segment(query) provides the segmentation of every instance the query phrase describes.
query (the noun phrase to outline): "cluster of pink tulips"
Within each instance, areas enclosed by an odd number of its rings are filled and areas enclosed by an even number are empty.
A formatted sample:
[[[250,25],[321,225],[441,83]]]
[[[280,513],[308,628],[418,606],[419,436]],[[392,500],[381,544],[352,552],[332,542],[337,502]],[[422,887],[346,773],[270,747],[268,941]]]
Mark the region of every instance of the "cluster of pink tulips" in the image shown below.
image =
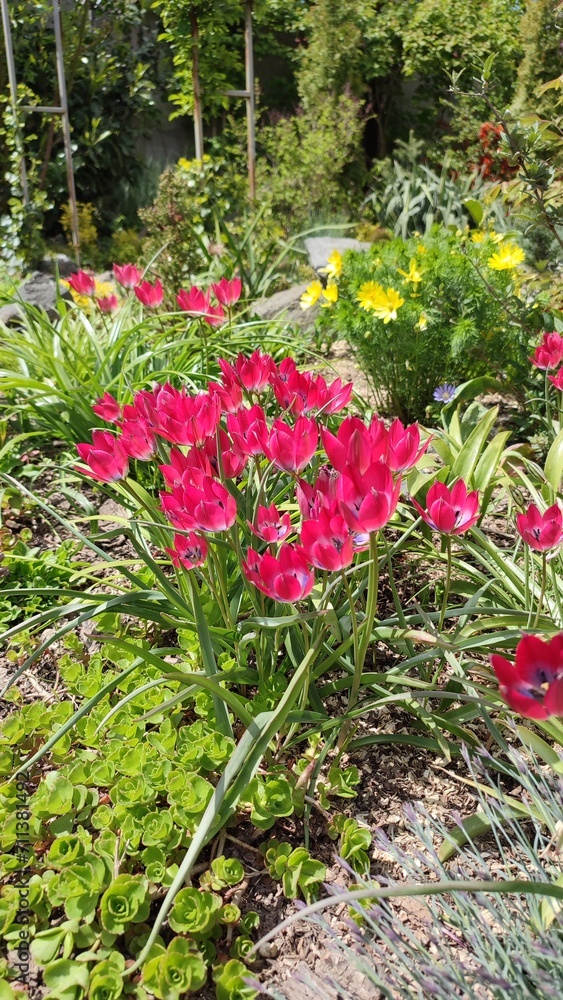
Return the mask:
[[[369,545],[369,536],[384,527],[396,509],[403,473],[414,466],[429,443],[421,443],[419,426],[404,427],[397,419],[388,430],[378,417],[368,425],[356,417],[345,417],[334,434],[326,425],[326,419],[344,408],[350,400],[353,384],[343,385],[340,378],[329,384],[322,375],[300,371],[291,357],[277,365],[269,355],[257,351],[250,357],[239,356],[234,364],[220,360],[220,381],[209,383],[208,391],[194,394],[167,384],[136,393],[131,404],[122,406],[108,393],[93,406],[97,415],[118,427],[118,433],[95,429],[91,443],[77,446],[85,473],[105,482],[126,478],[131,458],[143,461],[167,455],[160,467],[166,488],[160,494],[160,505],[175,532],[172,545],[167,550],[174,564],[190,570],[206,561],[209,537],[234,527],[241,504],[236,482],[251,461],[257,471],[263,461],[273,475],[285,474],[291,489],[286,501],[295,501],[303,519],[300,531],[287,510],[280,510],[275,503],[257,503],[250,530],[265,546],[263,552],[250,545],[243,559],[245,577],[266,595],[282,602],[297,602],[311,593],[315,569],[331,572],[342,571],[352,563],[355,553]],[[317,453],[321,444],[331,465],[323,464]],[[258,499],[265,498],[263,481]],[[268,392],[271,406],[263,397]]]
[[[160,492],[160,507],[171,526],[172,544],[164,548],[176,569],[192,570],[205,564],[213,537],[219,534],[230,544],[236,523],[247,542],[234,544],[247,582],[269,598],[282,603],[298,603],[311,593],[317,571],[343,574],[393,516],[399,500],[403,475],[415,467],[431,440],[422,441],[419,425],[405,426],[397,419],[388,428],[377,415],[369,424],[355,416],[345,416],[336,428],[331,419],[351,401],[352,384],[343,385],[339,378],[329,384],[322,375],[300,371],[291,357],[277,365],[270,355],[256,351],[249,357],[239,355],[234,363],[220,359],[220,378],[197,395],[165,383],[135,394],[131,403],[123,406],[108,393],[93,406],[94,412],[117,430],[93,430],[92,442],[78,445],[81,472],[106,483],[126,478],[131,460],[158,460],[165,488]],[[560,710],[563,682],[563,643],[552,648],[536,639],[533,650],[545,652],[545,665],[532,667],[527,652],[531,637],[526,636],[514,667],[501,657],[492,657],[506,702],[517,710],[540,719]],[[445,536],[451,559],[451,538],[465,533],[479,520],[479,494],[460,479],[449,487],[437,480],[428,490],[425,507],[413,500],[415,510],[431,529]],[[532,503],[526,512],[517,515],[516,528],[527,546],[545,555],[563,543],[563,515],[557,503],[543,513]],[[249,491],[254,483],[251,520],[247,521]]]
[[[240,278],[229,279],[223,278],[218,282],[212,284],[205,292],[194,285],[188,290],[181,289],[175,297],[179,308],[192,318],[201,320],[213,327],[219,326],[227,321],[230,311],[239,300],[242,293],[242,283]],[[157,280],[153,283],[143,279],[142,273],[134,264],[114,265],[113,272],[116,282],[125,290],[134,292],[135,296],[145,308],[153,310],[160,307],[164,298],[164,291],[161,281]],[[114,294],[96,297],[96,282],[93,276],[84,270],[80,270],[69,277],[68,284],[78,294],[95,300],[101,312],[110,314],[119,308],[119,298]],[[216,301],[212,302],[213,295]]]

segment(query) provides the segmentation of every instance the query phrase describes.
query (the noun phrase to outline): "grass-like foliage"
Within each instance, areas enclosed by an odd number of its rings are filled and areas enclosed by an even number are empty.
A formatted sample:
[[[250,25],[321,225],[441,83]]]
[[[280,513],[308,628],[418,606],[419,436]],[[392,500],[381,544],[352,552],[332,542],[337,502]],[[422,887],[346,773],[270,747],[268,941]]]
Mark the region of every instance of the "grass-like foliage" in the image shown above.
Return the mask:
[[[352,902],[346,938],[337,933],[323,917],[312,917],[325,929],[327,950],[342,957],[386,998],[396,997],[476,1000],[484,996],[500,1000],[516,996],[549,1000],[563,990],[561,901],[542,894],[541,885],[562,884],[559,855],[561,831],[562,759],[559,755],[557,772],[544,770],[542,763],[526,747],[523,754],[512,748],[501,765],[483,750],[475,758],[465,757],[479,804],[479,812],[489,832],[484,843],[474,834],[459,852],[456,835],[464,824],[460,817],[453,817],[449,828],[420,807],[406,809],[409,829],[420,845],[406,850],[381,831],[374,838],[380,864],[398,866],[403,874],[400,880],[378,874],[378,886],[398,891],[397,907],[388,900]],[[408,896],[412,886],[433,886],[444,882],[449,889],[436,895],[419,896],[418,927],[410,928],[399,916],[401,896]],[[485,891],[488,880],[498,889],[503,880],[535,884],[535,893]],[[512,793],[523,805],[524,818],[515,816],[502,790],[499,774],[517,785]],[[345,1000],[353,1000],[355,993],[329,975],[327,982]],[[451,891],[456,881],[480,884],[479,891]],[[283,986],[277,991],[262,990],[269,996],[284,1000]],[[298,981],[311,985],[305,972]],[[453,853],[451,862],[443,859]]]

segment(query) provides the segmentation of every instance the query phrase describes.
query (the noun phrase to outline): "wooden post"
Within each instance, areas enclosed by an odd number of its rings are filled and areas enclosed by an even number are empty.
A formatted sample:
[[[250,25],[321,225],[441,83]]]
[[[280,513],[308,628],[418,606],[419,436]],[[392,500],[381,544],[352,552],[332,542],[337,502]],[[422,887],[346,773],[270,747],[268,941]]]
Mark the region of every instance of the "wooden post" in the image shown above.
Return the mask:
[[[193,7],[191,13],[192,37],[192,75],[194,99],[194,122],[195,156],[200,161],[203,157],[203,126],[201,96],[199,73],[199,35],[197,15]]]
[[[245,70],[247,122],[248,174],[250,199],[254,200],[256,196],[255,175],[255,162],[256,158],[255,145],[255,93],[252,22],[252,0],[246,0],[245,5]]]
[[[65,153],[68,191],[72,225],[72,237],[77,266],[80,266],[80,241],[77,205],[73,166],[71,135],[68,108],[60,15],[59,0],[53,0],[53,17],[56,52],[56,60],[59,96]]]
[[[3,29],[9,83],[10,93],[10,100],[14,121],[15,137],[16,145],[20,159],[19,167],[23,201],[25,205],[29,205],[29,195],[24,155],[23,139],[20,131],[18,119],[18,108],[17,85],[12,39],[8,0],[1,0]]]

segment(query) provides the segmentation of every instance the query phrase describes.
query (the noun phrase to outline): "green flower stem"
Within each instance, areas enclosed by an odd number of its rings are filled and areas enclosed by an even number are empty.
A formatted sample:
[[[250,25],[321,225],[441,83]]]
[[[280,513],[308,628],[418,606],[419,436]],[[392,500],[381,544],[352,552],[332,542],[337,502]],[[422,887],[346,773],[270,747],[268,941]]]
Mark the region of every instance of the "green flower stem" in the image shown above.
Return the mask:
[[[558,623],[559,627],[563,627],[563,607],[561,599],[560,586],[561,586],[560,581],[557,575],[555,564],[555,560],[552,560],[550,565],[553,589],[557,606],[558,616]]]
[[[550,400],[549,391],[548,370],[546,368],[544,378],[544,389],[546,413],[546,417],[548,425],[550,431],[552,436],[554,436],[553,422],[552,417]]]
[[[225,624],[228,628],[233,629],[234,627],[230,611],[227,588],[227,583],[224,570],[223,552],[216,551],[214,546],[210,545],[208,549],[215,572],[215,576],[219,586],[219,590],[215,590],[216,596]]]
[[[191,570],[188,574],[190,584],[191,598],[197,632],[201,645],[203,665],[207,676],[214,678],[218,674],[211,638],[202,605],[196,581]],[[214,694],[213,699],[217,728],[222,735],[232,737],[232,729],[227,709],[223,700]]]
[[[540,595],[532,628],[537,628],[544,600],[547,580],[547,553],[543,551],[542,556],[541,582],[540,591]]]
[[[353,650],[354,662],[355,664],[359,662],[359,636],[357,618],[354,600],[348,580],[344,571],[342,577],[344,587],[349,605],[353,639]]]
[[[377,611],[379,574],[378,555],[378,533],[370,533],[370,560],[368,580],[368,587],[365,619],[362,625],[363,632],[357,657],[354,663],[354,674],[349,696],[347,710],[350,711],[356,704],[361,684],[361,678]],[[346,731],[348,727],[344,727]]]
[[[451,536],[447,535],[446,540],[447,564],[443,598],[438,626],[438,630],[441,634],[443,628],[447,607],[451,582],[452,558],[452,541]]]

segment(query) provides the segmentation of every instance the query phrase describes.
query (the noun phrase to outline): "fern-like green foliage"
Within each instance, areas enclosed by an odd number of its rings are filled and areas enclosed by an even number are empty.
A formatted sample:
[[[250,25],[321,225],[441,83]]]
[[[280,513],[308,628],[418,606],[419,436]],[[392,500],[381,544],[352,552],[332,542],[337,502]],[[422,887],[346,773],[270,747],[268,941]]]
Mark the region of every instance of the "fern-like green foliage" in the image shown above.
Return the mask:
[[[405,419],[424,419],[435,389],[444,382],[456,384],[486,374],[504,380],[507,386],[517,383],[527,369],[528,342],[543,322],[539,298],[534,308],[519,297],[523,274],[518,266],[497,270],[490,263],[501,246],[517,246],[507,239],[498,244],[492,231],[473,234],[480,242],[475,242],[468,230],[455,232],[436,227],[427,235],[378,243],[369,253],[354,252],[345,254],[338,301],[329,314],[334,333],[349,340],[376,389],[385,397],[389,410]],[[400,303],[392,315],[382,315],[374,308],[361,306],[362,289],[370,282],[398,294]]]

